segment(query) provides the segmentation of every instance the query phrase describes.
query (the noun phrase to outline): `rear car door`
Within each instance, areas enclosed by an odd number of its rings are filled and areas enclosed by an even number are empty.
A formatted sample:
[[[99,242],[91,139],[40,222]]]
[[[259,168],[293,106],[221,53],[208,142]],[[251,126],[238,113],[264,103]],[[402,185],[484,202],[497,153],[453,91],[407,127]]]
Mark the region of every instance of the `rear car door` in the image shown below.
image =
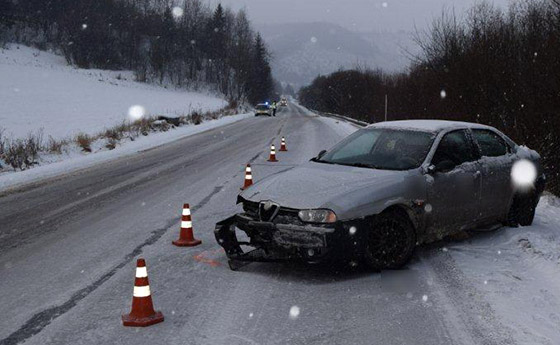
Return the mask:
[[[481,216],[483,220],[492,221],[500,220],[506,215],[513,192],[510,175],[512,166],[515,158],[510,147],[500,134],[488,129],[472,129],[472,136],[480,151],[481,159],[482,184],[481,195]]]
[[[430,232],[440,238],[461,229],[472,227],[477,222],[479,214],[479,204],[481,189],[481,176],[478,153],[467,131],[462,129],[449,132],[443,136],[432,158],[431,163],[434,167],[444,161],[451,161],[454,165],[447,171],[431,171],[432,180],[427,183],[428,226]]]

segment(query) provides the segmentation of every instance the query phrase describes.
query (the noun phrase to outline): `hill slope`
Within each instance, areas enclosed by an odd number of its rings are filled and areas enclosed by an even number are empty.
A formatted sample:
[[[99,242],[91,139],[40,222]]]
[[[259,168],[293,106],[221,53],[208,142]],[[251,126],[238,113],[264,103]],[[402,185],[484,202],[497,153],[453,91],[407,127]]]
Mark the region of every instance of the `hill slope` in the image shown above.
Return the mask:
[[[300,86],[308,84],[318,75],[331,73],[341,68],[350,68],[358,66],[373,68],[381,68],[388,71],[398,70],[406,67],[408,61],[401,51],[401,45],[407,47],[412,44],[407,33],[361,33],[353,32],[331,23],[295,23],[291,24],[283,24],[261,25],[259,29],[266,41],[273,55],[272,65],[275,76],[278,80]]]
[[[142,105],[149,114],[158,114],[175,115],[186,114],[195,109],[210,110],[221,108],[226,104],[224,100],[204,94],[163,88],[158,86],[135,82],[132,72],[76,69],[68,65],[62,56],[19,45],[9,45],[7,49],[0,49],[0,115],[0,126],[6,130],[6,135],[13,137],[24,137],[28,132],[43,128],[46,135],[51,135],[56,138],[71,136],[79,132],[92,134],[119,123],[127,119],[128,109],[134,105]]]

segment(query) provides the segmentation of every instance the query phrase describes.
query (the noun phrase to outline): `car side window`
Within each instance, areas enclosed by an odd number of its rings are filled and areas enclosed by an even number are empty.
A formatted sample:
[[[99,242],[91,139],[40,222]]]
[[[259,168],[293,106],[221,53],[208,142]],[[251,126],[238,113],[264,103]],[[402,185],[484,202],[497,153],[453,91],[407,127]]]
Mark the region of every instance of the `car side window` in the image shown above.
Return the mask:
[[[506,155],[509,151],[508,146],[503,138],[496,133],[489,130],[473,129],[472,131],[474,139],[478,144],[480,148],[482,156],[491,157],[496,157]]]
[[[476,160],[476,155],[473,149],[471,142],[468,137],[465,130],[458,130],[446,134],[441,140],[435,153],[432,159],[432,164],[437,166],[440,163],[447,160],[452,162],[456,166],[463,164],[461,163],[470,162]]]

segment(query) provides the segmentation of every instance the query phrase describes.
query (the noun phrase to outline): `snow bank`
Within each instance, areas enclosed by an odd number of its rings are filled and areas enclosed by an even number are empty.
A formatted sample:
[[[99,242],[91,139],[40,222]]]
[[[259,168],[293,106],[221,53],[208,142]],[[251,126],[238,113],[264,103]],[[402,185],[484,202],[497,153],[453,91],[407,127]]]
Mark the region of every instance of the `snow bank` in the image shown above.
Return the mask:
[[[560,199],[550,195],[546,195],[541,198],[533,225],[528,227],[508,228],[486,234],[473,237],[468,243],[463,242],[446,248],[467,281],[473,282],[474,291],[487,303],[509,328],[519,344],[560,344]]]
[[[141,105],[145,107],[149,115],[185,115],[194,110],[216,110],[227,105],[224,100],[200,93],[169,89],[153,85],[135,82],[132,73],[128,71],[87,70],[74,68],[68,65],[63,57],[25,46],[12,44],[6,49],[0,49],[0,127],[5,128],[7,136],[22,138],[30,132],[43,128],[45,135],[60,138],[72,136],[79,132],[93,134],[118,124],[127,119],[128,109],[134,105]]]
[[[39,166],[28,170],[15,172],[7,172],[0,175],[0,192],[26,184],[87,168],[97,164],[130,155],[151,148],[163,145],[173,141],[245,119],[253,116],[253,113],[248,113],[224,117],[217,120],[207,121],[199,125],[192,125],[179,127],[166,132],[152,133],[148,136],[142,136],[133,141],[126,141],[120,144],[114,150],[106,151],[101,151],[89,154],[85,154],[80,152],[79,148],[75,147],[66,154],[58,155],[52,155],[43,159],[41,163],[46,165]]]

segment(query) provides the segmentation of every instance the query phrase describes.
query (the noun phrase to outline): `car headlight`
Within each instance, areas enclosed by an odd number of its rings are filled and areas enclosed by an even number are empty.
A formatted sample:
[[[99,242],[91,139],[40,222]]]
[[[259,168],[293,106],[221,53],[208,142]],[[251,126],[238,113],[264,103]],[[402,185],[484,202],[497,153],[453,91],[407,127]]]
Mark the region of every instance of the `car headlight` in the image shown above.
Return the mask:
[[[333,211],[325,209],[319,209],[315,210],[305,210],[299,211],[298,215],[300,219],[304,222],[313,223],[334,223],[337,219],[336,215]]]

